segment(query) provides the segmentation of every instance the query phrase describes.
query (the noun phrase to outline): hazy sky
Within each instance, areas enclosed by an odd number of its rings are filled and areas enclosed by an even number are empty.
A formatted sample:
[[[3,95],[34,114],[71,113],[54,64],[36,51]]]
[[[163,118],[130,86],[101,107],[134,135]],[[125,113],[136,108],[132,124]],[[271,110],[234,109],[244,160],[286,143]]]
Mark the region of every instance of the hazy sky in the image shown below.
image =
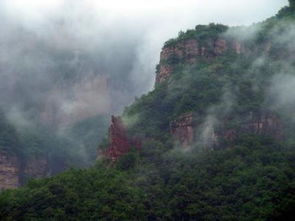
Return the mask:
[[[62,51],[72,55],[73,59],[66,62],[74,65],[76,71],[82,66],[76,60],[79,53],[84,56],[84,66],[93,66],[88,68],[81,68],[81,77],[87,72],[108,75],[112,83],[109,97],[101,97],[102,101],[109,99],[114,111],[120,112],[124,106],[132,101],[135,97],[152,89],[155,76],[155,67],[159,60],[159,54],[164,42],[171,38],[176,36],[179,31],[194,27],[198,24],[207,24],[211,22],[233,25],[247,25],[260,21],[273,15],[282,7],[287,4],[288,0],[123,0],[0,0],[0,63],[2,67],[0,71],[0,77],[4,76],[12,82],[0,80],[0,87],[7,93],[7,84],[16,85],[16,78],[21,84],[25,84],[23,79],[29,81],[23,87],[28,89],[28,93],[36,88],[33,94],[28,94],[28,98],[34,97],[37,103],[44,98],[35,98],[37,93],[45,93],[44,84],[50,89],[51,80],[49,76],[56,68],[57,60],[53,55]],[[99,96],[94,92],[90,97],[97,100]],[[12,97],[12,94],[3,94],[2,97]],[[85,90],[89,87],[74,87]],[[13,102],[16,99],[8,99]],[[18,71],[14,71],[16,66]],[[60,95],[56,96],[60,99]]]
[[[260,20],[272,15],[281,7],[287,4],[287,0],[200,0],[123,0],[110,0],[106,1],[98,0],[15,0],[2,0],[4,7],[12,13],[25,21],[29,21],[45,19],[55,14],[66,5],[70,7],[74,5],[81,5],[97,12],[98,16],[102,13],[110,19],[120,18],[121,19],[149,19],[156,21],[157,19],[152,17],[162,18],[160,22],[167,21],[173,18],[183,22],[190,20],[195,23],[221,22],[228,24],[249,24]],[[183,23],[184,27],[188,24]],[[139,22],[138,20],[133,22]]]
[[[135,41],[143,42],[136,50],[141,51],[138,58],[140,62],[145,62],[144,71],[150,71],[157,62],[159,57],[159,52],[163,42],[176,35],[181,30],[185,30],[193,27],[198,24],[207,24],[211,22],[221,23],[229,25],[248,25],[262,20],[273,15],[282,7],[287,4],[288,0],[2,0],[3,11],[27,27],[41,32],[48,27],[53,20],[61,17],[70,24],[69,25],[77,39],[84,43],[85,48],[89,42],[93,43],[96,38],[95,44],[104,44],[99,41],[99,35],[111,36],[111,39],[132,35]],[[115,35],[115,29],[120,30],[120,36]]]

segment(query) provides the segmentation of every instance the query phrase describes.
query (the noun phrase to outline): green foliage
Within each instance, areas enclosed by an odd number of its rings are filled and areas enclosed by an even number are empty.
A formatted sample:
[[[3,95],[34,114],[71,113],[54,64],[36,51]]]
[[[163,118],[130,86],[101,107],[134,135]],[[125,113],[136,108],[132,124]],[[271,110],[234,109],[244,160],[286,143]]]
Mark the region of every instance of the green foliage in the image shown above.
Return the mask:
[[[295,142],[293,137],[295,129],[291,124],[289,118],[280,113],[288,132],[286,136],[287,143],[281,143],[268,137],[241,134],[233,140],[218,145],[212,150],[201,148],[199,144],[185,150],[175,148],[170,131],[170,122],[185,113],[192,112],[198,117],[195,123],[202,125],[208,115],[212,115],[222,123],[226,119],[228,128],[237,128],[248,114],[270,109],[266,95],[269,91],[273,76],[281,71],[286,62],[289,48],[283,43],[277,43],[275,36],[287,29],[292,22],[293,0],[291,6],[281,10],[277,16],[259,24],[259,30],[251,39],[244,42],[250,50],[239,55],[229,51],[220,56],[204,59],[193,65],[177,64],[169,80],[158,85],[154,90],[138,99],[123,112],[123,120],[128,124],[128,133],[141,139],[142,145],[140,152],[133,151],[123,156],[112,165],[106,160],[98,161],[95,167],[84,170],[71,170],[51,178],[31,181],[27,186],[14,190],[4,191],[0,196],[0,220],[250,220],[290,220],[294,217],[295,195]],[[197,39],[204,46],[228,29],[225,25],[197,25],[195,30],[180,32],[178,38],[169,40],[164,47],[172,46],[180,41],[191,38]],[[96,128],[90,121],[81,122],[72,129],[72,134],[81,139],[89,139],[92,146],[94,134],[84,136],[89,127]],[[22,139],[33,151],[40,143],[39,136],[32,135]],[[50,146],[63,147],[58,141],[54,141],[48,136],[47,141]],[[272,49],[265,53],[265,46],[268,42],[273,44]],[[4,129],[2,135],[10,127],[2,123]],[[107,146],[107,140],[103,140],[102,146]],[[62,159],[75,159],[73,154],[71,158],[62,157]],[[176,63],[173,59],[167,62]]]
[[[27,187],[14,191],[6,191],[1,195],[0,204],[0,216],[1,220],[9,219],[18,220],[111,220],[138,220],[143,217],[143,206],[142,201],[144,197],[139,189],[127,181],[125,174],[110,168],[98,168],[100,169],[78,170],[71,170],[63,174],[53,178],[30,182]]]
[[[293,18],[294,20],[295,14],[295,1],[293,0],[289,0],[289,7],[287,7],[287,6],[283,8],[278,12],[277,17],[277,18],[282,19],[286,19]]]
[[[204,121],[209,109],[213,109],[222,119],[224,110],[229,109],[227,114],[232,116],[237,115],[239,116],[250,111],[258,111],[264,102],[267,80],[271,77],[274,70],[270,71],[271,67],[267,66],[262,69],[262,67],[253,68],[254,57],[246,55],[233,55],[230,51],[223,56],[217,57],[209,61],[204,61],[194,65],[178,65],[168,81],[160,84],[151,92],[137,100],[130,106],[126,108],[123,115],[125,119],[136,119],[130,130],[131,134],[143,138],[151,138],[159,140],[165,143],[171,141],[170,132],[170,122],[182,114],[190,112],[196,113],[200,122]],[[265,71],[269,75],[265,77],[259,76]]]
[[[212,23],[208,25],[197,25],[194,30],[187,30],[186,32],[180,31],[177,38],[168,40],[164,45],[164,49],[166,47],[174,46],[177,43],[183,40],[190,39],[196,39],[200,41],[198,42],[202,45],[206,44],[206,41],[214,39],[216,39],[218,35],[219,35],[225,32],[228,28],[227,26],[220,24],[216,24]]]
[[[129,170],[135,168],[135,167],[138,162],[138,157],[139,157],[137,152],[135,148],[128,153],[124,155],[120,158],[119,158],[117,163],[116,161],[116,168],[117,168],[124,171],[125,170]]]
[[[147,160],[147,152],[137,157],[132,153],[120,162],[114,168],[106,167],[102,162],[95,168],[84,170],[71,170],[55,177],[41,180],[33,180],[25,187],[15,190],[4,191],[0,196],[0,220],[145,220],[255,220],[276,220],[275,217],[289,217],[293,214],[295,173],[294,169],[295,155],[294,147],[286,148],[270,139],[255,137],[243,137],[234,144],[233,148],[200,153],[176,151],[165,155],[160,154],[158,160],[149,153],[151,161]],[[148,146],[152,147],[157,142],[149,142]],[[134,164],[136,158],[138,163]],[[123,171],[127,169],[128,173]]]

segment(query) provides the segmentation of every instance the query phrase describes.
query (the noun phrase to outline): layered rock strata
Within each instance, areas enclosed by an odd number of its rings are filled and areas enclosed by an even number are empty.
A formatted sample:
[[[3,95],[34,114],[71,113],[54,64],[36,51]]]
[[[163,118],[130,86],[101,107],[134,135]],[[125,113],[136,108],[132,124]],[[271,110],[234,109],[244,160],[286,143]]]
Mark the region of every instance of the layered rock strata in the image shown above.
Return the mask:
[[[221,140],[230,141],[236,139],[239,135],[246,134],[252,134],[257,135],[268,136],[280,141],[284,139],[284,136],[282,123],[278,115],[274,113],[265,111],[260,113],[249,113],[248,116],[241,118],[243,119],[240,124],[234,127],[228,128],[228,126],[230,123],[231,119],[224,119],[220,121],[218,126],[218,130],[214,127],[210,130],[210,134],[207,134],[206,139],[207,144],[215,145],[219,144]],[[183,147],[187,147],[191,146],[194,142],[198,142],[201,137],[202,132],[204,125],[202,124],[196,124],[196,116],[192,113],[189,113],[182,115],[178,118],[170,123],[170,130],[173,137],[175,141]]]
[[[157,69],[156,78],[156,85],[163,82],[167,80],[173,72],[177,64],[195,64],[202,59],[211,59],[217,56],[219,56],[229,51],[240,54],[246,51],[242,44],[236,41],[223,38],[219,38],[217,39],[208,39],[206,45],[202,44],[196,39],[188,39],[182,40],[173,45],[167,46],[164,47],[160,55],[160,63]]]

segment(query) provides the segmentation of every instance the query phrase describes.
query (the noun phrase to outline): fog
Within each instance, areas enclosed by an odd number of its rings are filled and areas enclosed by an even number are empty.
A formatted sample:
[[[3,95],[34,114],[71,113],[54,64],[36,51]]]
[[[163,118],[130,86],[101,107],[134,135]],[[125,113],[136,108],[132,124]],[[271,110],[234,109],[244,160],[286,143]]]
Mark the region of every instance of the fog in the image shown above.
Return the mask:
[[[53,0],[49,1],[17,0],[6,0],[1,2],[1,34],[0,38],[1,90],[1,106],[16,113],[16,109],[20,109],[24,117],[38,116],[43,121],[48,121],[56,123],[70,123],[75,119],[81,119],[97,114],[118,113],[137,96],[153,88],[154,80],[154,68],[159,59],[159,53],[164,42],[170,38],[177,35],[178,31],[193,27],[197,24],[206,24],[210,22],[222,23],[230,25],[245,25],[262,20],[272,15],[287,2],[285,1],[267,0],[255,1],[219,1],[215,0],[205,1],[159,1],[117,1],[113,0],[108,2],[84,0],[80,1]]]
[[[0,6],[0,108],[6,115],[8,120],[17,128],[26,130],[40,124],[51,127],[61,135],[65,135],[64,128],[68,128],[86,119],[99,115],[107,118],[112,114],[120,114],[126,105],[130,104],[135,98],[153,89],[155,76],[155,67],[158,62],[161,49],[165,41],[171,38],[176,37],[179,31],[194,28],[196,24],[221,23],[232,26],[243,25],[248,25],[265,19],[273,15],[283,6],[287,5],[287,1],[271,0],[222,0],[195,1],[191,0],[175,1],[168,0],[156,1],[131,0],[121,1],[111,0],[107,1],[83,0],[79,1],[61,0],[1,0]],[[96,132],[85,129],[83,137],[72,136],[73,142],[88,136],[96,137]],[[70,150],[76,153],[82,150]]]

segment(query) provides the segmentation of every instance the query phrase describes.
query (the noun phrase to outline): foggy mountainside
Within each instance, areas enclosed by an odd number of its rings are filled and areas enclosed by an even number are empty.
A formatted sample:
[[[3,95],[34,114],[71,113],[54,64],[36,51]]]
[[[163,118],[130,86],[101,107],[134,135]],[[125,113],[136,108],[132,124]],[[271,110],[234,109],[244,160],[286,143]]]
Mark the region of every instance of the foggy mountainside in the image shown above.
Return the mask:
[[[246,26],[215,23],[199,24],[185,31],[179,31],[178,36],[163,43],[160,56],[154,57],[155,48],[145,51],[150,46],[139,31],[129,35],[119,23],[117,29],[107,32],[83,30],[76,32],[76,23],[91,22],[94,18],[90,12],[84,21],[73,7],[66,18],[54,16],[55,20],[42,24],[40,31],[33,30],[31,26],[16,22],[3,12],[0,26],[5,35],[0,36],[0,43],[10,55],[0,57],[1,98],[0,127],[0,192],[0,220],[246,220],[294,220],[295,210],[295,49],[295,0],[289,0],[289,4],[280,9],[276,14],[260,22]],[[90,37],[97,36],[98,41],[89,41]],[[105,44],[101,44],[105,38],[111,38]]]
[[[146,91],[151,87],[144,76],[144,71],[140,71],[145,85],[134,79],[134,71],[139,69],[137,58],[138,42],[134,41],[140,36],[127,35],[116,38],[122,31],[120,27],[113,30],[107,30],[94,15],[89,14],[89,9],[78,3],[69,8],[65,7],[65,12],[56,14],[46,21],[20,21],[6,11],[3,1],[0,5],[1,32],[0,41],[1,48],[0,53],[0,105],[1,115],[0,150],[6,154],[16,156],[18,160],[17,164],[22,164],[20,170],[24,170],[31,160],[44,161],[46,165],[42,175],[54,174],[72,166],[87,166],[93,164],[96,157],[97,146],[106,133],[110,114],[122,111],[123,107],[131,102],[137,94]],[[23,176],[32,176],[24,172]],[[94,24],[99,26],[92,30]],[[84,20],[79,19],[82,15]]]

